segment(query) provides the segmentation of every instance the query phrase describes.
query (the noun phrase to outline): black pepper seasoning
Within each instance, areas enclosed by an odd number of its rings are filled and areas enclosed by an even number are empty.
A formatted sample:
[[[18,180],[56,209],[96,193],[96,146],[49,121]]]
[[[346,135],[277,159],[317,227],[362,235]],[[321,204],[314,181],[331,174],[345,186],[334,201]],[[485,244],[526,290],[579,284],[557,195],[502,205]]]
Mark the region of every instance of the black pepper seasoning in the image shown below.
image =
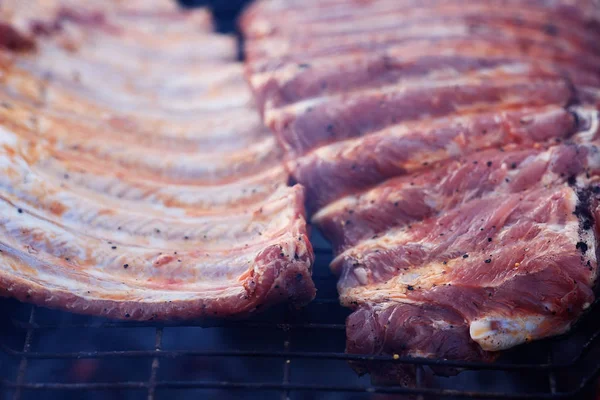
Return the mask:
[[[586,253],[588,249],[588,245],[585,242],[581,241],[576,243],[576,249],[580,250],[583,253],[581,254],[585,254]]]

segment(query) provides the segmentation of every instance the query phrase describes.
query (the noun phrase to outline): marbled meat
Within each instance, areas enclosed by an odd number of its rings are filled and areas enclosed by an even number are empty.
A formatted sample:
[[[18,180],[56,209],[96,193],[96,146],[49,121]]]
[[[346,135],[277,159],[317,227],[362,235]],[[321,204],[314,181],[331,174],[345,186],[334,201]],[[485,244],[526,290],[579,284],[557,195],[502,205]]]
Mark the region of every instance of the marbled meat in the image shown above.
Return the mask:
[[[504,0],[489,2],[467,2],[455,0],[262,0],[247,10],[240,23],[246,39],[246,72],[266,124],[276,133],[286,152],[287,166],[295,180],[307,187],[307,200],[313,221],[332,242],[336,256],[330,267],[339,277],[338,288],[342,304],[355,310],[347,320],[347,350],[352,353],[388,354],[468,360],[491,360],[500,351],[529,341],[564,333],[593,302],[597,275],[599,173],[600,39],[600,6],[593,0]],[[390,364],[360,364],[357,368],[396,379],[404,377],[405,370],[389,368]]]

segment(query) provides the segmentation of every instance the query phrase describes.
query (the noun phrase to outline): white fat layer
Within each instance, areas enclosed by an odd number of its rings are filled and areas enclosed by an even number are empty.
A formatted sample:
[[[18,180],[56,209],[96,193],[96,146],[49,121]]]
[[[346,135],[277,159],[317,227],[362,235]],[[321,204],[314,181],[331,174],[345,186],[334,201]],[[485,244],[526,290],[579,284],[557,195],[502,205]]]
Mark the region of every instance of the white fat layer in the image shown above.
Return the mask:
[[[458,156],[462,154],[462,149],[456,142],[452,141],[446,145],[446,149],[450,157],[453,157]]]
[[[436,321],[432,321],[432,325],[435,329],[442,330],[446,330],[450,328],[451,326],[447,321],[441,320],[434,320]]]
[[[379,278],[376,271],[368,271],[362,267],[354,268],[353,271],[362,286],[342,289],[342,294],[350,298],[359,299],[369,299],[375,301],[379,301],[409,303],[413,302],[406,297],[409,290],[409,286],[425,290],[430,289],[438,284],[446,283],[445,276],[448,266],[441,263],[434,263],[418,268],[412,268],[406,271],[401,271],[395,276],[384,283],[373,285],[368,285],[367,277],[369,272],[374,273],[373,278],[376,282]]]
[[[437,209],[437,203],[435,198],[431,196],[426,196],[424,199],[425,204],[432,209]]]
[[[352,196],[347,196],[333,202],[317,211],[312,218],[312,222],[315,223],[329,216],[342,211],[346,208],[351,208],[358,203],[358,199],[356,195],[350,195]]]
[[[576,137],[583,142],[591,142],[600,129],[600,112],[593,108],[582,106],[575,106],[571,107],[571,111],[575,112],[581,120],[585,121],[589,124],[589,128],[585,130],[581,131],[577,133]]]
[[[362,285],[366,285],[368,282],[368,274],[366,270],[364,268],[360,267],[359,268],[355,268],[353,271],[355,275],[358,280]]]
[[[2,126],[0,124],[0,144],[5,145],[11,146],[16,146],[18,140],[16,135]]]
[[[520,317],[488,316],[471,321],[470,326],[470,336],[476,342],[486,351],[499,351],[507,349],[523,343],[532,339],[537,339],[543,336],[543,332],[539,331],[540,326],[546,321],[546,317],[537,315]],[[566,330],[567,326],[562,329]]]

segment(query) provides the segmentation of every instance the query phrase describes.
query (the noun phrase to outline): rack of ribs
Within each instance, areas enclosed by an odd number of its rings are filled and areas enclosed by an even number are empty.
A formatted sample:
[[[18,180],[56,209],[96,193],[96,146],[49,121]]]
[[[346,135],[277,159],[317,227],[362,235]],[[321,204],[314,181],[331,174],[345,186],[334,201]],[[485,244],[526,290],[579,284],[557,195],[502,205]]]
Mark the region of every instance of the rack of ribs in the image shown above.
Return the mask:
[[[286,164],[294,180],[305,186],[312,220],[333,244],[336,256],[330,267],[339,276],[338,289],[342,304],[355,310],[347,319],[347,352],[468,360],[493,360],[499,352],[526,342],[564,333],[592,305],[598,270],[598,197],[600,78],[600,6],[593,0],[558,0],[471,2],[452,0],[354,0],[262,0],[251,6],[240,20],[246,40],[246,74],[266,124],[275,132],[286,153]],[[406,379],[407,369],[359,362],[355,368],[381,378]]]
[[[7,33],[0,41],[1,86],[0,95],[0,294],[36,304],[84,313],[134,320],[246,316],[269,305],[288,301],[300,307],[316,295],[311,276],[313,254],[306,230],[303,187],[287,187],[288,175],[282,163],[282,152],[270,131],[263,126],[244,80],[242,64],[236,63],[237,46],[233,37],[213,34],[210,16],[205,10],[184,13],[168,1],[141,1],[73,2],[66,0],[30,3],[14,0],[0,4],[0,28]]]

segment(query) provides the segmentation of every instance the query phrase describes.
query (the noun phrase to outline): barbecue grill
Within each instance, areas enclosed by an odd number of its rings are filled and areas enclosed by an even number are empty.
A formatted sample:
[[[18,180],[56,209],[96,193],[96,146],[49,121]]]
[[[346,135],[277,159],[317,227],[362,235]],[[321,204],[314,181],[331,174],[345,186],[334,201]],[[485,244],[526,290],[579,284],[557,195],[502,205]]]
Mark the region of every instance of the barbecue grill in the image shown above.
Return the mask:
[[[170,399],[199,397],[208,398],[305,399],[469,398],[484,399],[593,399],[600,370],[600,321],[594,317],[597,304],[567,335],[522,346],[507,352],[495,363],[465,362],[431,359],[354,355],[344,353],[345,337],[344,319],[350,312],[339,306],[335,285],[336,279],[328,270],[333,253],[317,233],[313,239],[316,255],[314,277],[318,290],[317,298],[304,309],[297,310],[281,306],[245,321],[191,321],[167,323],[147,322],[117,322],[45,309],[9,300],[0,300],[0,391],[2,399],[97,399]],[[348,361],[366,361],[380,363],[413,365],[416,369],[415,386],[408,387],[372,382],[368,376],[358,377],[351,368]],[[219,31],[230,31],[234,26],[233,21],[243,0],[221,2],[214,10]],[[447,377],[436,376],[429,367],[441,367],[460,373]]]
[[[201,396],[205,398],[308,399],[384,399],[415,395],[422,399],[440,398],[511,399],[593,399],[595,381],[600,372],[600,324],[592,309],[567,335],[522,346],[506,353],[495,363],[463,362],[429,359],[353,355],[344,353],[345,337],[344,318],[349,312],[339,306],[333,277],[327,267],[333,255],[318,236],[314,241],[317,246],[314,277],[318,288],[317,298],[304,309],[296,310],[283,305],[246,321],[192,321],[169,323],[116,322],[98,318],[69,314],[5,300],[0,303],[0,388],[3,399],[81,399],[173,399]],[[386,363],[398,363],[417,366],[416,387],[407,387],[373,383],[368,376],[358,377],[347,362],[356,360]],[[446,366],[464,371],[451,377],[435,376],[429,366]]]

